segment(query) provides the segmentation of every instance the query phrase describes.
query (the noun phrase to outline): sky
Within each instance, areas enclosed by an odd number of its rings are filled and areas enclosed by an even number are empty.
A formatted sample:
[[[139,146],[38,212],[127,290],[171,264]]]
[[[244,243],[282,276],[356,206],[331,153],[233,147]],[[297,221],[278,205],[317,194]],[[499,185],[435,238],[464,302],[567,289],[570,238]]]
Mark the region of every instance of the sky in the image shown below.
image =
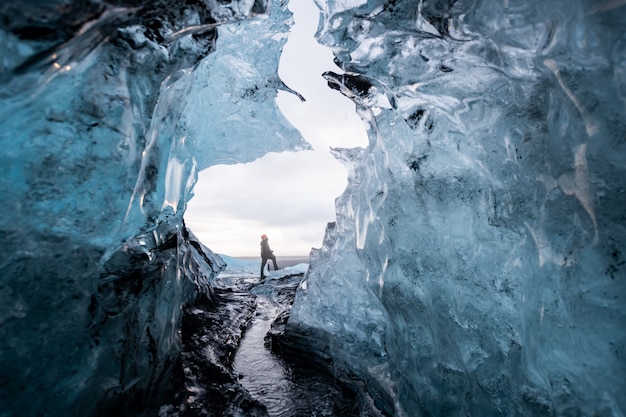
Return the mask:
[[[330,147],[346,147],[367,146],[366,127],[356,114],[354,104],[335,90],[331,90],[321,75],[326,71],[342,72],[334,65],[331,51],[315,42],[314,35],[317,28],[319,12],[312,0],[294,0],[288,5],[294,16],[295,24],[284,48],[279,67],[279,75],[286,85],[302,94],[307,101],[302,102],[294,95],[280,91],[276,101],[283,114],[300,132],[305,140],[312,145],[313,150],[297,152],[271,153],[251,163],[232,165],[217,165],[200,172],[194,190],[195,196],[190,200],[185,216],[185,223],[203,243],[215,252],[236,257],[260,256],[260,234],[267,234],[272,249],[280,262],[280,256],[307,256],[312,248],[321,248],[326,224],[335,220],[335,200],[344,190],[347,184],[347,171],[330,153]]]

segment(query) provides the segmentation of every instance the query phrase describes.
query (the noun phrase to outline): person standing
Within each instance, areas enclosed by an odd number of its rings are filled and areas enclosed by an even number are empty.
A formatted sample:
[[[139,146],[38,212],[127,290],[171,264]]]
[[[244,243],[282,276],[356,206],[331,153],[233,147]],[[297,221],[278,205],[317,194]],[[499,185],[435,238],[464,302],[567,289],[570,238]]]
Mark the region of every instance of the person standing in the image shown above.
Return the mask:
[[[276,258],[269,246],[269,239],[264,233],[261,237],[261,243],[260,241],[262,262],[261,269],[261,279],[265,278],[264,277],[264,269],[266,264],[269,259],[273,261],[274,270],[279,270],[277,263]]]

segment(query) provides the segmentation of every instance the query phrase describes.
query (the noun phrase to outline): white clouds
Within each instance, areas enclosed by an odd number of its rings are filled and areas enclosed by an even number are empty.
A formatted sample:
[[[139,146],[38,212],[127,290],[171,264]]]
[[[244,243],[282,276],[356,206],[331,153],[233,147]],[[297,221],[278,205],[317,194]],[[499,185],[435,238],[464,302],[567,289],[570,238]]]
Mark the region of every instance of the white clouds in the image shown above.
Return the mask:
[[[330,155],[329,147],[343,147],[364,146],[366,142],[364,126],[356,114],[353,103],[328,87],[321,75],[326,70],[340,71],[333,65],[331,52],[314,41],[313,34],[317,25],[317,9],[312,2],[300,0],[290,4],[296,24],[284,49],[279,74],[286,84],[304,96],[307,101],[303,103],[293,95],[281,92],[276,101],[287,118],[313,147],[314,151],[271,153],[249,164],[215,166],[201,172],[185,217],[187,224],[206,246],[217,252],[237,256],[259,256],[259,236],[264,233],[270,237],[270,244],[278,256],[307,255],[312,247],[320,247],[326,223],[335,220],[334,200],[345,188],[347,181],[345,168]]]

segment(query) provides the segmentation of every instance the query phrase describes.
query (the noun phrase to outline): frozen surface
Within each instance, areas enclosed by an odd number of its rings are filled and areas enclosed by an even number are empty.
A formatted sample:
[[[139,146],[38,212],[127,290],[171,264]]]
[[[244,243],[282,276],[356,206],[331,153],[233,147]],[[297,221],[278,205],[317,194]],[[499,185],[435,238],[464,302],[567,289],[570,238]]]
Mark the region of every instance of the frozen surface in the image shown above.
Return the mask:
[[[278,89],[286,89],[276,75],[278,59],[292,20],[285,6],[274,1],[272,14],[264,1],[203,2],[47,1],[3,2],[0,6],[0,200],[0,402],[0,415],[155,415],[160,405],[179,395],[183,376],[180,364],[180,325],[182,305],[201,294],[212,297],[211,280],[226,264],[194,238],[183,225],[182,216],[198,170],[218,162],[247,162],[270,151],[301,150],[308,146],[280,114],[274,102]]]
[[[320,42],[332,47],[346,75],[326,74],[330,86],[352,99],[370,131],[368,148],[335,151],[350,171],[350,185],[337,202],[337,223],[329,225],[323,247],[312,255],[310,269],[298,293],[288,325],[293,340],[358,375],[380,406],[392,415],[423,416],[551,415],[620,416],[626,414],[626,227],[624,207],[626,195],[626,37],[626,9],[622,2],[568,1],[483,1],[319,2],[324,18],[317,35]]]

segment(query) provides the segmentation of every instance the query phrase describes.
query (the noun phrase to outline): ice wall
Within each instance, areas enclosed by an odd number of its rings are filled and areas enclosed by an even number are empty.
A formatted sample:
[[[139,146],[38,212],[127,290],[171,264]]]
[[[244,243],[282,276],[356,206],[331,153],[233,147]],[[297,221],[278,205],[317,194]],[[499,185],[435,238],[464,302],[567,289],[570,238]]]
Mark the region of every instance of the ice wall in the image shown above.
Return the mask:
[[[274,1],[271,14],[265,1],[204,2],[182,1],[53,1],[2,2],[0,9],[0,251],[0,416],[132,415],[143,412],[154,416],[160,404],[181,393],[180,324],[182,304],[201,293],[211,298],[210,280],[225,265],[183,228],[182,215],[198,170],[218,162],[247,162],[267,152],[302,149],[308,146],[278,112],[274,100],[278,89],[287,89],[276,76],[279,54],[292,21],[286,6]]]
[[[326,73],[329,85],[352,99],[370,131],[367,149],[335,150],[350,172],[348,189],[337,201],[337,222],[328,228],[323,247],[312,254],[311,267],[297,295],[287,329],[290,342],[336,365],[338,373],[362,380],[379,407],[390,415],[423,416],[564,415],[623,416],[626,412],[626,252],[626,140],[626,7],[623,2],[516,0],[335,1],[318,2],[324,16],[317,35],[320,42],[332,48],[345,74]]]

